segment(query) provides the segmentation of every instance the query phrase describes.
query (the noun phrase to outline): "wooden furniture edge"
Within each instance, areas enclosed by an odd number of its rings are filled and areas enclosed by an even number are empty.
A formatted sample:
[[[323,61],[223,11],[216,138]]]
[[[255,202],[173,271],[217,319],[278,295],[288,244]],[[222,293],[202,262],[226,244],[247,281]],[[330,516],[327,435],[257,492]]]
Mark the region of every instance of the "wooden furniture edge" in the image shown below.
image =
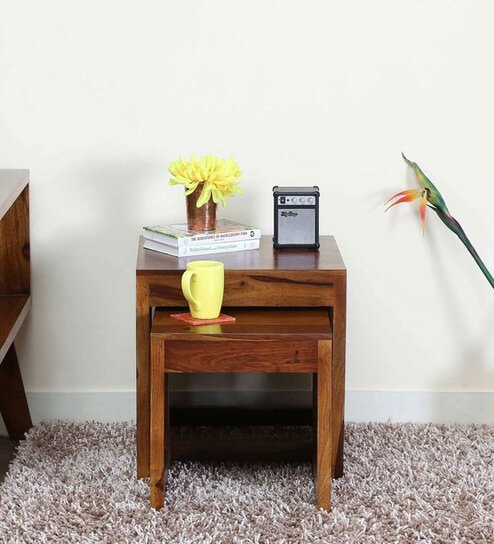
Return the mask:
[[[26,169],[2,169],[0,171],[7,179],[0,186],[0,218],[2,218],[12,206],[18,197],[29,183],[29,177],[30,171]]]
[[[1,363],[19,331],[28,313],[31,303],[31,297],[27,295],[13,295],[11,296],[0,296],[0,363]]]

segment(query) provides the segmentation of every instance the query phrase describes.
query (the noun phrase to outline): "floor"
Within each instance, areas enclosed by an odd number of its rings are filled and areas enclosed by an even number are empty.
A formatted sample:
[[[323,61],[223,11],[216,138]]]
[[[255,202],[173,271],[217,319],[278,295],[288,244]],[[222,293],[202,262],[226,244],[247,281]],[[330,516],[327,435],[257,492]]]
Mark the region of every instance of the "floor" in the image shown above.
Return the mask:
[[[7,473],[10,462],[14,459],[15,453],[15,449],[19,443],[13,441],[6,437],[0,437],[0,482],[2,482],[6,473]]]

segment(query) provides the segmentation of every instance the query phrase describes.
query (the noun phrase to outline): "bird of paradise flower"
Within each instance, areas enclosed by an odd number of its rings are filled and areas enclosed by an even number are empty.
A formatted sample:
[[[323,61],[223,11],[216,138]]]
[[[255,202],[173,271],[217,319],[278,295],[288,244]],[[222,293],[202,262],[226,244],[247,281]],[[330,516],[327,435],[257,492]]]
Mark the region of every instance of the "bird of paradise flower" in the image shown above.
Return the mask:
[[[422,186],[422,189],[411,189],[402,191],[394,195],[386,201],[385,205],[389,204],[386,209],[386,211],[397,204],[404,202],[411,202],[420,199],[419,207],[422,224],[422,230],[425,231],[426,207],[433,209],[441,220],[450,230],[456,234],[467,249],[493,288],[494,288],[494,278],[485,265],[469,240],[459,222],[451,215],[441,194],[416,163],[409,160],[403,153],[402,155],[405,161],[414,171],[417,179]]]

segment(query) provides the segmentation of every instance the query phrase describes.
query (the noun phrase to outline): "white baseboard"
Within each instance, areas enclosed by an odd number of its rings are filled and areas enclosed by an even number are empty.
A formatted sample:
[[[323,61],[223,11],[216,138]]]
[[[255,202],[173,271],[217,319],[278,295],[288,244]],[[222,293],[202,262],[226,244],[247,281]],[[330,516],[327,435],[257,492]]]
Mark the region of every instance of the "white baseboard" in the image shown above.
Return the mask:
[[[494,392],[427,392],[405,391],[346,391],[345,421],[367,422],[371,421],[376,422],[459,423],[464,424],[471,423],[494,424]],[[59,419],[77,421],[135,421],[136,407],[134,390],[115,392],[28,392],[27,396],[34,425],[44,420]],[[264,405],[281,401],[296,405],[303,405],[310,402],[310,391],[292,391],[272,392],[270,401],[265,392],[253,391],[235,391],[233,395],[226,392],[202,392],[179,392],[181,404],[199,404],[212,401],[216,395],[218,404],[246,405],[260,402]],[[2,419],[0,418],[0,435],[7,435]]]
[[[48,420],[93,421],[113,422],[118,421],[135,421],[136,408],[135,391],[103,391],[101,392],[27,392],[27,399],[33,424]],[[2,419],[0,417],[0,436],[6,436],[7,433]]]
[[[369,421],[382,422],[408,422],[423,423],[468,424],[473,423],[494,425],[494,392],[431,392],[409,391],[346,391],[345,418],[348,421],[365,422]]]

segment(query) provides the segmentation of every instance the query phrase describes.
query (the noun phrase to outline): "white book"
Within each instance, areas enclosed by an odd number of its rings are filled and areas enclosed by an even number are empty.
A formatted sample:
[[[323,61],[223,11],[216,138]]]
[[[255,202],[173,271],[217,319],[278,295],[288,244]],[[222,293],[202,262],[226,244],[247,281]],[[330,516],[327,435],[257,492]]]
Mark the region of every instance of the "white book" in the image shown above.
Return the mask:
[[[176,247],[166,244],[145,238],[143,248],[179,257],[223,253],[233,252],[257,249],[260,247],[260,238],[240,241],[223,242],[217,243],[198,245],[200,246]]]
[[[142,233],[145,238],[166,244],[175,247],[189,247],[201,245],[210,245],[214,243],[249,240],[258,238],[262,235],[260,228],[230,220],[224,219],[218,219],[215,230],[205,231],[189,230],[187,224],[175,224],[160,226],[145,226]]]

